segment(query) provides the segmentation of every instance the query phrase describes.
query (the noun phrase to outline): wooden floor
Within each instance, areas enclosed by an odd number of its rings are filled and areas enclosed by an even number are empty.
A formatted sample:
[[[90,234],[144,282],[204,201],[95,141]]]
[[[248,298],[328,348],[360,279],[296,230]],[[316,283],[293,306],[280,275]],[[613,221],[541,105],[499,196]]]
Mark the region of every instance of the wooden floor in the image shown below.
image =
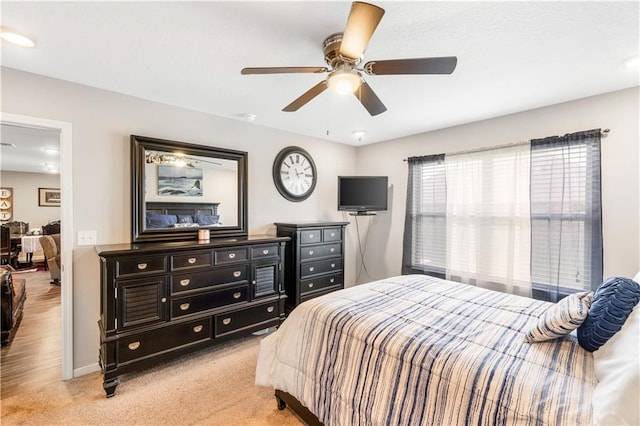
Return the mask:
[[[51,285],[50,273],[46,271],[19,273],[18,276],[26,279],[27,298],[25,302],[22,320],[13,340],[1,349],[0,366],[1,399],[8,398],[20,392],[34,382],[41,384],[60,381],[62,376],[61,357],[61,319],[60,286]]]

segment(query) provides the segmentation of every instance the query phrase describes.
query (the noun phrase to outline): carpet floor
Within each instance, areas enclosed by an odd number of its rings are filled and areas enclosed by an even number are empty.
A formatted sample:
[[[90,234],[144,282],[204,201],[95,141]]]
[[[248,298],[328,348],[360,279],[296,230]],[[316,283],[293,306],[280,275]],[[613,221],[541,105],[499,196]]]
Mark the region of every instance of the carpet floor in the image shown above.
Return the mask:
[[[69,381],[50,383],[31,383],[18,394],[1,400],[1,425],[247,425],[251,426],[272,425],[297,425],[304,424],[288,409],[281,411],[277,409],[273,389],[254,386],[255,369],[260,340],[265,336],[251,336],[208,348],[143,371],[122,376],[114,397],[107,399],[102,388],[102,377],[100,373],[89,374]]]

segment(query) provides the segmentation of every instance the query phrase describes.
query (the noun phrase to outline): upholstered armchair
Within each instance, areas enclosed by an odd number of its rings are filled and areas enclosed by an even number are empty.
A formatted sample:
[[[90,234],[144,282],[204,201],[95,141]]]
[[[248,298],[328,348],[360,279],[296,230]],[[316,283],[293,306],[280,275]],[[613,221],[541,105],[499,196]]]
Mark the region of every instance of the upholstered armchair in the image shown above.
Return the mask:
[[[49,271],[52,279],[51,284],[59,285],[61,276],[61,266],[60,243],[60,234],[53,234],[51,235],[47,235],[41,236],[39,240],[43,250]]]

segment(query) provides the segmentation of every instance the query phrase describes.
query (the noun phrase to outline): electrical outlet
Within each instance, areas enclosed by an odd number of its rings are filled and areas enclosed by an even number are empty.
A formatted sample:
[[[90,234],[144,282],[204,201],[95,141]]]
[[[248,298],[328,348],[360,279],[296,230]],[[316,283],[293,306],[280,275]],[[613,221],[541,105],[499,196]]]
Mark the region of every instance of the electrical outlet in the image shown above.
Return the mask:
[[[78,231],[77,236],[77,245],[80,246],[85,246],[96,245],[97,239],[97,231]]]

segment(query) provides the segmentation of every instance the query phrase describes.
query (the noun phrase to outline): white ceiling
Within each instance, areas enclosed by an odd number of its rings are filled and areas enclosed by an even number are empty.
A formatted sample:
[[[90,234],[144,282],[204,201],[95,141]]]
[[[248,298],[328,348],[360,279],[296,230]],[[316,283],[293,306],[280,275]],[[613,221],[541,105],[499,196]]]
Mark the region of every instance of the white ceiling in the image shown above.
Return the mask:
[[[378,2],[387,11],[366,50],[364,60],[457,55],[459,64],[453,75],[393,76],[364,76],[389,111],[371,118],[354,96],[341,97],[327,90],[297,112],[285,113],[280,110],[327,75],[312,74],[260,75],[241,76],[240,69],[249,66],[325,66],[320,43],[330,34],[343,31],[351,2],[10,2],[2,1],[2,25],[33,36],[38,44],[33,50],[2,44],[2,65],[199,111],[241,120],[243,113],[256,114],[255,124],[353,145],[371,143],[508,114],[639,85],[638,70],[625,68],[624,60],[639,54],[639,2]],[[351,132],[364,129],[368,134],[358,142]]]
[[[0,148],[0,170],[5,171],[11,171],[35,173],[50,173],[59,174],[59,152],[50,152],[51,148],[59,150],[59,133],[56,131],[43,129],[22,127],[2,124],[0,128],[1,145]],[[47,165],[53,166],[47,169]]]

